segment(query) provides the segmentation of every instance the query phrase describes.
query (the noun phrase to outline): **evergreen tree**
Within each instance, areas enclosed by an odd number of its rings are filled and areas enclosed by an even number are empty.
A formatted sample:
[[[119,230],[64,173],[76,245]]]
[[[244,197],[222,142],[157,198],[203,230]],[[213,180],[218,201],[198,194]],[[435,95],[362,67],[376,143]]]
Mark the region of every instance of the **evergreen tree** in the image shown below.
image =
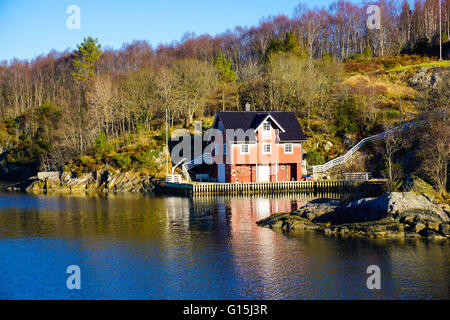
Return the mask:
[[[78,138],[78,147],[81,154],[85,147],[83,136],[83,126],[85,123],[85,114],[87,109],[86,94],[89,81],[93,79],[95,75],[95,62],[99,59],[102,52],[101,46],[98,42],[98,40],[91,37],[86,37],[81,44],[77,45],[77,50],[73,55],[74,59],[72,65],[74,70],[72,75],[80,85],[79,89],[81,89],[81,101],[78,105],[78,109],[76,112],[75,120],[77,124]]]
[[[73,53],[74,58],[73,63],[74,72],[72,74],[78,82],[85,82],[91,80],[94,76],[95,66],[95,62],[99,59],[102,52],[101,47],[97,40],[87,36],[81,44],[77,45],[77,51]]]
[[[222,109],[225,110],[225,102],[227,93],[230,93],[230,90],[233,94],[234,85],[237,79],[237,76],[234,70],[231,68],[232,62],[231,58],[228,60],[221,50],[220,50],[217,56],[214,61],[214,64],[217,70],[218,74],[218,79],[221,92],[221,97]]]
[[[266,62],[272,54],[281,52],[291,54],[296,56],[300,58],[306,58],[307,54],[300,48],[298,40],[296,36],[293,32],[287,32],[283,41],[279,40],[275,38],[271,39],[271,40],[266,51]]]

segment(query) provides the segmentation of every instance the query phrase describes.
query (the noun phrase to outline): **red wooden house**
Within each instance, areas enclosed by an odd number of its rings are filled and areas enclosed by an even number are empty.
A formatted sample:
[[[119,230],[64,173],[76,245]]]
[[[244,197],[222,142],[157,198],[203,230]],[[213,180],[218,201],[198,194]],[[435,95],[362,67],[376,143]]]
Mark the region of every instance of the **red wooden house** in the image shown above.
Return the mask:
[[[217,113],[213,126],[223,134],[223,144],[213,140],[213,150],[211,154],[215,160],[210,175],[219,182],[255,182],[278,181],[297,181],[302,179],[302,155],[303,151],[302,144],[306,139],[294,112],[284,111],[226,111]],[[240,132],[230,138],[229,133]]]

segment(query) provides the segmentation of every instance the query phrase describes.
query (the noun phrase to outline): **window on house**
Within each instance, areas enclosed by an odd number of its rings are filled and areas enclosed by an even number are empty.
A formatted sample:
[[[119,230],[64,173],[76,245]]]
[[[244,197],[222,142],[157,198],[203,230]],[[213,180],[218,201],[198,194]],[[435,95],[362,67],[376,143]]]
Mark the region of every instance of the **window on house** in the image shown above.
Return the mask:
[[[285,154],[289,154],[293,153],[293,145],[291,143],[288,143],[284,144],[284,152]]]
[[[262,138],[266,140],[271,138],[271,125],[269,121],[267,121],[263,123],[263,127],[262,134],[263,132]]]
[[[263,144],[263,154],[270,154],[271,152],[271,144],[267,143],[268,144]]]
[[[223,132],[223,126],[221,120],[218,124],[218,128],[219,132]]]
[[[226,155],[227,149],[226,148],[226,144],[223,144],[223,155]]]
[[[241,147],[241,154],[249,154],[249,145],[247,144],[242,144]]]

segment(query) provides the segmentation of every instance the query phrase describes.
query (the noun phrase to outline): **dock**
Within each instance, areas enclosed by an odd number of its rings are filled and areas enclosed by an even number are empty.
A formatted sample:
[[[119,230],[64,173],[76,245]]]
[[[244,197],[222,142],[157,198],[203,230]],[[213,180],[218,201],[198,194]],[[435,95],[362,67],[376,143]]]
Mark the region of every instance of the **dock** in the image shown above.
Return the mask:
[[[346,180],[324,180],[322,181],[294,181],[272,182],[231,183],[201,182],[197,182],[175,183],[167,182],[162,187],[163,191],[170,193],[195,195],[200,194],[237,194],[241,193],[245,194],[258,193],[267,193],[276,191],[285,192],[293,191],[310,192],[330,192],[343,191],[349,189],[358,185],[360,183]]]

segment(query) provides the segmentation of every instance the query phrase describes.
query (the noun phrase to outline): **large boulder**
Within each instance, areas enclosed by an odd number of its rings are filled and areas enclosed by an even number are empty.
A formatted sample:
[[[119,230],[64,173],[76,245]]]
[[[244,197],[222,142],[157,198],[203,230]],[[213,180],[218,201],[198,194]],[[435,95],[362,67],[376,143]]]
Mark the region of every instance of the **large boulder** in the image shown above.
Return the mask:
[[[324,199],[315,199],[305,205],[299,209],[295,211],[295,214],[310,221],[316,220],[318,218],[324,215],[334,211],[337,206],[339,206],[340,202],[336,200]]]
[[[59,177],[60,173],[61,172],[55,171],[57,172],[38,172],[37,175],[37,179],[42,180],[49,179],[47,178],[52,178],[54,179]]]
[[[443,222],[450,221],[449,217],[441,207],[430,201],[430,199],[421,194],[410,192],[390,192],[392,193],[387,193],[377,198],[365,198],[353,201],[341,209],[346,212],[347,217],[352,221],[364,221],[380,219],[389,216],[396,218],[400,218],[403,212],[410,210],[421,210],[425,216],[431,220],[439,220]]]
[[[447,68],[431,67],[424,67],[419,69],[419,70],[415,75],[408,79],[408,84],[412,87],[420,89],[429,88],[435,88],[444,79],[449,76],[449,72]]]

